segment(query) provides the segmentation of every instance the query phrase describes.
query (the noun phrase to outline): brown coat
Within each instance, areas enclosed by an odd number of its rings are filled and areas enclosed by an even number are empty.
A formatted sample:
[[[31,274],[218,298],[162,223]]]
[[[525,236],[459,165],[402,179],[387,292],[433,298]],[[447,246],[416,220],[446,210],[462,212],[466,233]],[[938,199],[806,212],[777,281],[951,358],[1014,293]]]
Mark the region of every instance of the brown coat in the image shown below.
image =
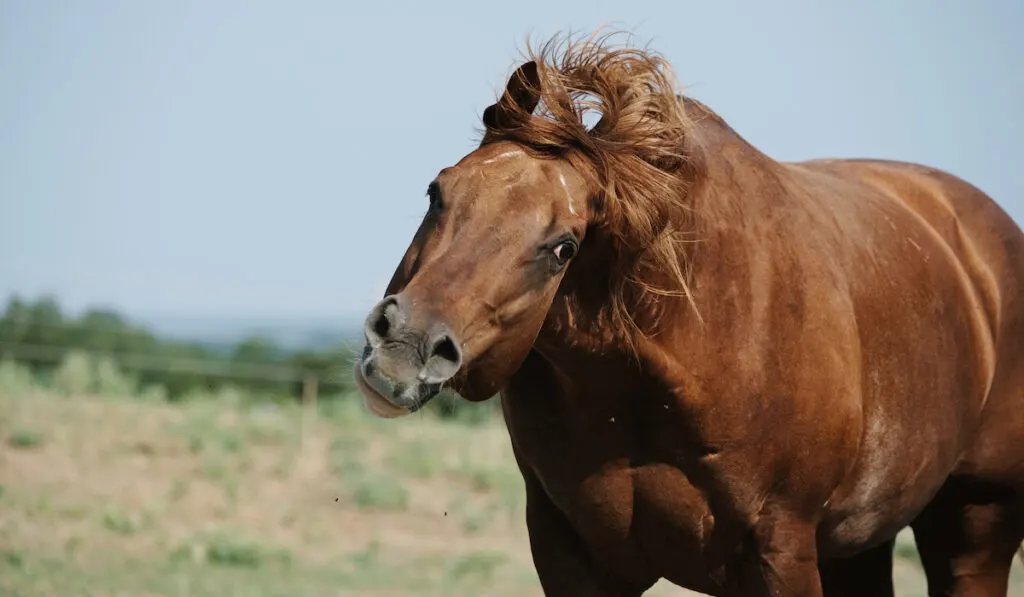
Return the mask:
[[[912,524],[933,593],[1005,595],[1009,565],[1024,536],[1024,233],[984,192],[949,174],[914,164],[866,160],[775,161],[756,150],[708,108],[692,100],[677,101],[667,64],[651,52],[611,49],[602,38],[550,46],[517,71],[501,101],[483,115],[487,128],[481,147],[438,176],[431,189],[432,206],[382,301],[367,319],[367,347],[355,374],[370,406],[383,417],[411,413],[447,384],[474,401],[498,391],[527,492],[527,519],[537,572],[547,595],[639,595],[660,577],[705,593],[738,595],[891,594],[892,538]],[[578,112],[593,97],[604,118],[592,131],[583,128]]]

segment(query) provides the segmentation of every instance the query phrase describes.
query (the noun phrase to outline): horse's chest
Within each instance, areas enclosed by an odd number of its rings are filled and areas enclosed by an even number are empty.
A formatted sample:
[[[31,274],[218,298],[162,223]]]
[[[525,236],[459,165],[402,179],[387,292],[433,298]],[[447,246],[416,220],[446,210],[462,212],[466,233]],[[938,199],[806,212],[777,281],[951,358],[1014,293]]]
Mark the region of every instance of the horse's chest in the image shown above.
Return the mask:
[[[636,465],[622,459],[611,459],[585,472],[581,470],[573,474],[551,463],[551,459],[540,459],[532,467],[552,503],[563,513],[596,562],[629,578],[665,577],[684,586],[703,587],[708,575],[703,556],[713,525],[706,501],[678,468],[659,462]]]
[[[503,401],[506,421],[520,464],[541,488],[529,497],[555,509],[565,517],[575,545],[578,539],[596,566],[639,583],[663,577],[677,584],[694,588],[709,587],[704,555],[714,524],[705,499],[680,469],[679,422],[670,409],[671,400],[650,399],[658,393],[634,383],[620,392],[596,384],[570,397],[556,390],[537,361],[533,361],[528,384],[507,389]],[[545,537],[542,529],[530,529]]]

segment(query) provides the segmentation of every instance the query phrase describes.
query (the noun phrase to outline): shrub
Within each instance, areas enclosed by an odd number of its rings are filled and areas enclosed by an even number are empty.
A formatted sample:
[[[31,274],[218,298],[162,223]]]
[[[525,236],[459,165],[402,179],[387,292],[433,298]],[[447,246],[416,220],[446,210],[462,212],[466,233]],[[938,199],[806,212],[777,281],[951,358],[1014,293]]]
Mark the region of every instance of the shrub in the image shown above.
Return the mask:
[[[116,534],[125,535],[129,535],[134,534],[139,531],[141,527],[141,523],[138,519],[112,507],[108,507],[103,513],[102,518],[102,525],[109,531]]]
[[[24,394],[34,389],[35,385],[33,375],[29,369],[11,359],[5,359],[0,362],[0,392],[15,394]]]
[[[19,428],[12,431],[8,439],[8,443],[11,447],[23,449],[27,449],[40,446],[45,442],[45,438],[40,432],[24,428]]]
[[[144,402],[153,403],[162,403],[168,401],[169,396],[167,388],[161,384],[148,384],[139,391],[139,400]]]
[[[131,377],[123,373],[116,362],[112,358],[104,356],[97,359],[93,370],[92,391],[100,396],[121,397],[127,397],[135,394],[137,386],[137,381]]]
[[[219,531],[199,536],[171,553],[172,560],[192,559],[193,563],[224,567],[259,568],[266,564],[291,565],[292,557],[289,551],[283,548],[272,548],[245,538],[233,536],[225,532]]]
[[[74,350],[68,352],[55,372],[52,383],[56,390],[67,395],[79,395],[89,392],[94,384],[93,370],[88,354]]]

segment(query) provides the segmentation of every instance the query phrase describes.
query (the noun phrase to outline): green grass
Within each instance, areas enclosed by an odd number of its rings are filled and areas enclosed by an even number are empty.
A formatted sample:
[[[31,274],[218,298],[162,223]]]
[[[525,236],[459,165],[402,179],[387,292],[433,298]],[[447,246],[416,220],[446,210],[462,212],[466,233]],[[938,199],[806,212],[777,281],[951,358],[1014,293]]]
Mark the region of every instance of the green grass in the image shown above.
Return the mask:
[[[175,549],[171,554],[171,561],[188,561],[196,564],[223,567],[256,569],[266,566],[283,566],[290,567],[292,563],[292,556],[289,550],[282,548],[274,548],[240,535],[224,531],[217,531],[195,537]]]
[[[397,473],[402,475],[420,479],[427,479],[435,477],[443,471],[443,464],[431,448],[428,442],[421,440],[413,440],[393,448],[388,461],[388,466]]]
[[[22,449],[28,449],[38,447],[45,443],[45,438],[42,433],[31,429],[21,428],[17,428],[12,431],[8,438],[8,445],[13,448]]]
[[[896,543],[893,553],[895,558],[908,562],[920,568],[920,558],[916,546],[910,533],[904,532]]]
[[[503,429],[469,426],[424,417],[407,426],[370,418],[356,400],[325,406],[313,423],[295,407],[256,407],[238,400],[221,403],[205,398],[175,403],[112,397],[82,398],[71,393],[77,383],[70,371],[60,394],[35,390],[31,395],[0,390],[0,435],[12,449],[13,466],[0,468],[0,595],[35,597],[70,594],[164,596],[427,595],[539,595],[521,515],[513,523],[493,521],[507,475],[516,473]],[[503,447],[490,461],[466,460],[480,444]],[[457,505],[449,497],[462,495]]]
[[[139,532],[143,524],[140,517],[130,515],[114,507],[108,507],[103,513],[101,519],[104,528],[113,533],[123,535],[131,535]]]
[[[502,565],[508,561],[508,556],[500,552],[485,551],[465,555],[458,558],[453,562],[447,572],[447,576],[450,582],[458,583],[470,580],[483,586],[488,586],[492,583],[496,570]]]
[[[0,435],[7,449],[0,470],[0,596],[28,597],[63,595],[165,597],[446,596],[538,597],[541,593],[532,564],[524,523],[524,489],[501,424],[443,422],[427,414],[393,422],[370,418],[356,399],[322,403],[315,421],[290,405],[256,406],[234,396],[219,402],[208,397],[171,404],[154,399],[82,398],[70,392],[78,382],[69,368],[60,393],[24,389],[9,371],[7,386],[0,384]],[[913,539],[904,534],[897,543],[895,576],[900,595],[925,594]],[[663,582],[647,593],[651,597],[688,594]],[[1013,576],[1016,593],[1024,596],[1024,579],[1018,567]]]
[[[360,508],[380,510],[406,510],[410,500],[410,494],[398,478],[378,473],[379,474],[362,474],[351,481],[351,499]]]
[[[521,567],[504,554],[487,550],[454,556],[416,556],[388,550],[378,544],[365,547],[333,562],[320,564],[299,564],[288,551],[237,538],[222,537],[182,545],[163,557],[101,557],[90,560],[87,565],[62,556],[41,556],[21,551],[5,551],[0,558],[0,594],[24,597],[82,594],[110,597],[117,595],[156,595],[200,597],[221,597],[225,595],[243,595],[247,597],[297,597],[331,595],[422,595],[426,596],[495,594],[499,595],[538,594]]]

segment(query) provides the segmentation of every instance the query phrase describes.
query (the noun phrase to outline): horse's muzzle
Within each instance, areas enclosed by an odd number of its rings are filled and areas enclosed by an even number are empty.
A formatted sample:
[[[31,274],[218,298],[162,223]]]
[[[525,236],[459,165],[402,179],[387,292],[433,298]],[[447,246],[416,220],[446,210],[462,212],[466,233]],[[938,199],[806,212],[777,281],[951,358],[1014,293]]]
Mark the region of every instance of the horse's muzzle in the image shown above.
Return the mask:
[[[428,322],[424,325],[417,324],[406,308],[406,304],[401,295],[392,295],[384,299],[372,309],[365,322],[364,331],[366,344],[353,374],[368,407],[376,415],[382,417],[395,417],[414,412],[422,407],[440,391],[441,387],[457,373],[462,364],[462,351],[448,327],[444,323]]]

